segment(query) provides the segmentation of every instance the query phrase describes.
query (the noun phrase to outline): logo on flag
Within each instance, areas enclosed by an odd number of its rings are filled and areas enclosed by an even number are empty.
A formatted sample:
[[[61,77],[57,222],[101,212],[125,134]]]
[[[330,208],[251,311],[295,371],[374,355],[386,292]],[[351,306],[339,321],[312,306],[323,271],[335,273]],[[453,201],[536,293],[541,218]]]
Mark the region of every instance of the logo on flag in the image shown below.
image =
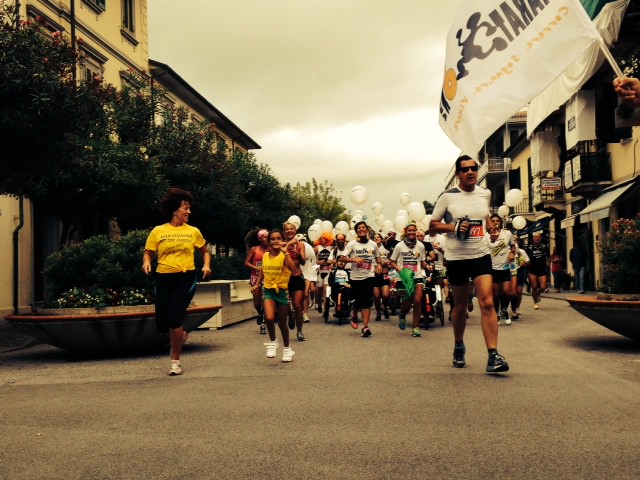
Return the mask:
[[[464,0],[448,33],[444,78],[439,110],[441,127],[453,142],[466,154],[475,156],[486,139],[557,77],[581,54],[599,40],[599,35],[579,0]]]

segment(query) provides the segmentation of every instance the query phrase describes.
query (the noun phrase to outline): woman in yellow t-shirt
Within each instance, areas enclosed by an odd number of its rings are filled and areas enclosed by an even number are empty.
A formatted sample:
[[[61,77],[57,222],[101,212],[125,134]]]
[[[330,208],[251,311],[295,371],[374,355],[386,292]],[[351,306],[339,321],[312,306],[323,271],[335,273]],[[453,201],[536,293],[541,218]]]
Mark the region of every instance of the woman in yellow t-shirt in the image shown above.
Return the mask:
[[[263,300],[263,313],[270,341],[266,343],[266,357],[275,358],[278,346],[278,342],[276,337],[275,324],[276,316],[284,345],[282,362],[291,362],[295,353],[291,348],[289,341],[289,330],[287,324],[287,315],[289,307],[289,301],[288,286],[291,273],[297,267],[287,251],[287,245],[283,238],[283,232],[274,228],[269,234],[269,245],[262,257],[262,267],[257,281],[252,290],[258,289],[262,284]]]
[[[182,375],[180,357],[182,347],[188,336],[182,325],[186,311],[195,293],[196,279],[194,256],[194,250],[200,251],[204,261],[202,271],[204,280],[211,274],[210,263],[210,255],[204,238],[198,229],[188,224],[193,197],[190,192],[172,187],[161,202],[161,212],[168,222],[153,229],[147,239],[143,256],[142,271],[148,275],[152,273],[151,259],[154,254],[157,258],[156,278],[156,326],[161,333],[169,332],[171,367],[169,375]]]

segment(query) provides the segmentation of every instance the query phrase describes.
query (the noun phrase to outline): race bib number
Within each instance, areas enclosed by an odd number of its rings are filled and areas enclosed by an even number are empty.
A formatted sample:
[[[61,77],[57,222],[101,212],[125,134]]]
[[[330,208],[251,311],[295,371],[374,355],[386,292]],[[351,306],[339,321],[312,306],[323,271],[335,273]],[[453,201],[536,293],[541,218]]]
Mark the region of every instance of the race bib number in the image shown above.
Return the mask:
[[[403,268],[406,268],[416,273],[419,271],[418,266],[416,263],[410,262],[412,263],[407,263],[403,264]]]
[[[365,270],[370,271],[371,269],[372,263],[367,261],[357,264],[357,268],[361,270]]]
[[[469,238],[480,238],[485,236],[485,230],[482,223],[482,220],[469,220],[470,225],[469,230]]]

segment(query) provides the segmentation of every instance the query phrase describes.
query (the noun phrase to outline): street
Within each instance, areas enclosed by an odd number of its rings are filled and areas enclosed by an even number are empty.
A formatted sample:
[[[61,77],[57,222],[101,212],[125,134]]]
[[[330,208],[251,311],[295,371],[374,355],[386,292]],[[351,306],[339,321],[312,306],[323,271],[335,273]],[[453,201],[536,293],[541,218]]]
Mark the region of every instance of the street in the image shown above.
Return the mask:
[[[129,358],[79,359],[46,344],[0,351],[0,393],[3,433],[0,443],[0,479],[428,479],[637,479],[639,470],[640,343],[615,334],[577,314],[561,299],[544,298],[539,311],[533,311],[531,297],[524,297],[521,320],[500,328],[499,349],[512,367],[505,375],[484,374],[487,354],[481,334],[477,304],[469,319],[466,337],[467,369],[454,369],[451,364],[453,337],[451,324],[434,326],[417,339],[397,327],[397,317],[370,324],[373,336],[365,339],[348,325],[325,324],[316,310],[310,312],[311,322],[303,326],[307,342],[291,341],[296,354],[292,363],[281,363],[281,347],[275,360],[265,358],[264,340],[253,320],[216,331],[202,330],[193,332],[183,354],[184,375],[168,377],[169,357],[166,353]]]

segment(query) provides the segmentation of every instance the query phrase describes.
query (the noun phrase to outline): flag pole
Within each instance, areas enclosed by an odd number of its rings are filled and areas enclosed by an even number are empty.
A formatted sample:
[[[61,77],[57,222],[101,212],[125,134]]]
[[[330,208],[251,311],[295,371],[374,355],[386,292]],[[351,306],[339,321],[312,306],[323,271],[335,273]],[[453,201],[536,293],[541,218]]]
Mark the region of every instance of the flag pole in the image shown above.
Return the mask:
[[[599,36],[599,42],[600,48],[602,52],[612,68],[617,77],[625,77],[625,76],[611,53],[607,46],[604,42],[601,36]]]

